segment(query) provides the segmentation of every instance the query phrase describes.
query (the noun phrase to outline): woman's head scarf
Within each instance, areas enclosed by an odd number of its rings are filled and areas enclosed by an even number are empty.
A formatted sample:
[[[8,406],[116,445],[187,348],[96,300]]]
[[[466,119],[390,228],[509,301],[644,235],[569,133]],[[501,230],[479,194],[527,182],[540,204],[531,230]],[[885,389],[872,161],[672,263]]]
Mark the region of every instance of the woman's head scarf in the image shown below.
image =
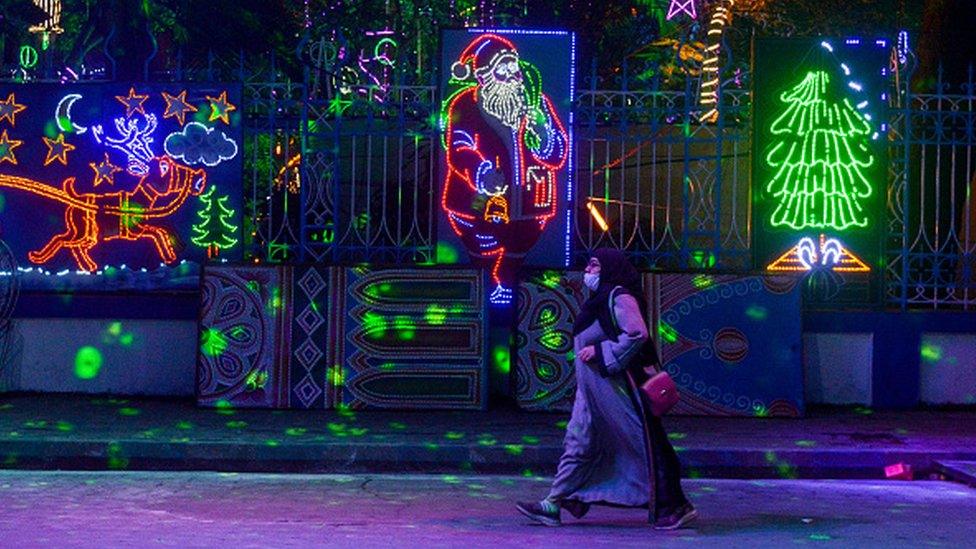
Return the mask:
[[[605,334],[615,342],[620,331],[614,321],[609,299],[614,288],[621,287],[614,295],[629,294],[636,299],[643,313],[646,308],[646,298],[643,291],[640,274],[620,250],[607,248],[596,249],[592,255],[600,262],[599,284],[597,288],[584,303],[573,324],[573,334],[577,335],[591,325],[594,321],[598,321]]]

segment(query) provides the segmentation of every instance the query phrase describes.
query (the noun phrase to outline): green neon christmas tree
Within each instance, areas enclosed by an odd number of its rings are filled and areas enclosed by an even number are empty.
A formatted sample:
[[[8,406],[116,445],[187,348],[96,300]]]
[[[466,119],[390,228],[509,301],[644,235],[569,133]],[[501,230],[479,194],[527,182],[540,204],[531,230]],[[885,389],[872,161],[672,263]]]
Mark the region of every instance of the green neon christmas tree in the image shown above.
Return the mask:
[[[227,221],[234,216],[234,210],[226,206],[229,196],[215,196],[217,186],[211,186],[209,190],[198,198],[204,206],[196,212],[201,221],[192,226],[193,235],[190,240],[198,246],[207,249],[208,258],[213,258],[219,255],[220,250],[228,249],[236,245],[238,241],[234,236],[237,230],[237,226],[231,224]]]
[[[786,109],[771,125],[771,133],[777,141],[766,157],[766,162],[776,172],[766,185],[766,193],[778,202],[770,220],[773,227],[789,227],[796,230],[807,228],[830,228],[841,231],[851,227],[865,227],[870,223],[863,204],[875,191],[865,172],[876,160],[869,147],[869,140],[872,130],[864,116],[855,109],[847,98],[836,99],[828,93],[829,76],[823,71],[808,72],[801,83],[780,95],[780,100],[786,104]]]

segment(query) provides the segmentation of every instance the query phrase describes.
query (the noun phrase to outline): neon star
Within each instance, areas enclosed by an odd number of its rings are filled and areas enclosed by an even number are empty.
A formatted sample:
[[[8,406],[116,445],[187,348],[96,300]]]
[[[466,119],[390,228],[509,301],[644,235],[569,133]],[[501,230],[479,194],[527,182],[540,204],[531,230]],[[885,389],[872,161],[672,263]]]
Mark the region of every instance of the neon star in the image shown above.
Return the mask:
[[[122,103],[126,108],[126,116],[127,118],[131,117],[133,113],[138,112],[144,116],[146,115],[143,104],[149,97],[149,95],[142,95],[136,94],[134,87],[130,87],[129,95],[127,97],[123,96],[116,96],[116,99]]]
[[[212,111],[209,117],[208,121],[214,121],[220,118],[224,123],[229,125],[229,119],[228,112],[236,110],[236,106],[228,102],[226,95],[227,95],[226,89],[216,98],[209,96],[205,96],[211,103]]]
[[[166,107],[163,114],[163,118],[173,117],[177,118],[181,126],[185,124],[185,115],[189,112],[196,112],[198,109],[186,101],[186,90],[182,90],[180,94],[173,96],[165,92],[162,92],[163,99],[166,101]]]
[[[15,165],[17,164],[17,160],[12,150],[21,145],[23,141],[17,140],[12,140],[8,138],[7,130],[3,130],[2,134],[0,134],[0,165],[5,161],[8,161]]]
[[[697,18],[696,8],[693,0],[671,0],[666,18],[668,21],[682,13],[686,14],[693,19]]]
[[[63,165],[67,165],[67,153],[75,149],[76,147],[64,141],[64,134],[59,134],[57,139],[50,139],[43,135],[42,138],[48,147],[47,157],[44,162],[44,166],[47,166],[55,160],[60,161]]]
[[[97,187],[103,180],[114,186],[114,174],[122,170],[123,169],[112,164],[109,159],[107,153],[105,153],[103,162],[97,165],[94,162],[89,164],[95,173],[94,186]]]
[[[10,93],[6,101],[0,101],[0,121],[7,118],[12,126],[15,125],[15,115],[20,112],[26,109],[26,105],[16,103],[15,97],[15,93]]]

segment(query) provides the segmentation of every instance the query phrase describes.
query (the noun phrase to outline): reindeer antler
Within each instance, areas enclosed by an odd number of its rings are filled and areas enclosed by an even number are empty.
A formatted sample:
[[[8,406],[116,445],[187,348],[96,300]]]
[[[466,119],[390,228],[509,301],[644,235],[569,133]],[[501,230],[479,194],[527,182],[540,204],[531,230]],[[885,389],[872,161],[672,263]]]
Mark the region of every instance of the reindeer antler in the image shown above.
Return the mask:
[[[97,125],[92,128],[93,134],[97,142],[106,146],[114,148],[126,154],[128,161],[128,171],[134,175],[141,176],[146,175],[149,170],[149,163],[155,156],[151,148],[154,139],[152,135],[158,124],[155,114],[149,114],[144,117],[145,125],[141,128],[137,117],[126,119],[120,116],[114,120],[114,126],[120,137],[116,138],[105,135],[102,125]]]

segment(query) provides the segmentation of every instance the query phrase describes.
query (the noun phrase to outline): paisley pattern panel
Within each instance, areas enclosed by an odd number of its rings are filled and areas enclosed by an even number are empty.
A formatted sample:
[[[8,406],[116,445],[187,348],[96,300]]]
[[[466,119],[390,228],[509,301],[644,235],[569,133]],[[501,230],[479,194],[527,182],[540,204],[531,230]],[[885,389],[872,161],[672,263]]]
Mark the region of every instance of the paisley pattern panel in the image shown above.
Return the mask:
[[[484,409],[486,405],[487,383],[487,319],[483,279],[479,271],[467,269],[446,269],[374,270],[351,268],[342,270],[332,292],[333,310],[343,312],[338,316],[337,343],[331,346],[333,359],[328,380],[333,401],[354,409],[375,408],[400,409]]]
[[[200,323],[200,349],[197,372],[197,394],[200,405],[243,407],[325,409],[333,407],[327,388],[329,330],[334,316],[330,314],[329,292],[336,269],[311,265],[281,266],[243,266],[221,265],[206,268],[204,273]]]
[[[550,272],[533,274],[520,282],[517,297],[518,316],[515,339],[516,353],[515,369],[516,397],[518,405],[525,410],[550,411],[571,411],[575,385],[575,369],[573,363],[572,322],[585,299],[582,283],[582,272],[571,272],[561,276]]]
[[[272,306],[276,289],[280,287],[280,270],[275,268],[255,267],[215,267],[206,269],[203,279],[200,320],[200,335],[197,371],[197,398],[200,405],[211,406],[258,407],[277,407],[276,396],[283,377],[274,357],[279,335],[275,330],[279,308]]]

